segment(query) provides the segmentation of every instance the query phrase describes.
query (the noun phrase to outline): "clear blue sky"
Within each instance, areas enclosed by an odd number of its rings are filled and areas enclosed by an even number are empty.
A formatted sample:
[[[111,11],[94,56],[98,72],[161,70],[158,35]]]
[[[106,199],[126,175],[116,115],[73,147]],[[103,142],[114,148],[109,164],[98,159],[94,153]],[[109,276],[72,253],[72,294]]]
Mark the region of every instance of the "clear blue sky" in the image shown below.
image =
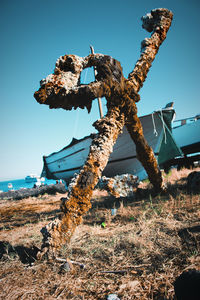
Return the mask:
[[[60,109],[50,110],[47,106],[38,104],[33,97],[34,92],[39,88],[39,81],[53,71],[57,57],[66,54],[76,54],[80,56],[85,56],[89,54],[89,44],[93,45],[96,52],[110,55],[121,62],[126,77],[132,70],[140,54],[140,42],[149,35],[141,26],[140,18],[154,8],[165,7],[172,10],[174,14],[172,26],[154,62],[143,87],[140,92],[141,101],[138,105],[139,115],[150,113],[155,110],[164,107],[167,102],[174,101],[178,119],[195,115],[200,112],[199,99],[199,92],[200,78],[199,73],[200,65],[199,61],[200,37],[200,0],[145,0],[141,1],[131,0],[103,0],[99,1],[81,0],[0,0],[0,30],[1,42],[0,53],[1,75],[0,138],[0,180],[22,178],[31,173],[40,174],[42,167],[42,157],[60,149],[69,143],[73,137],[80,138],[94,131],[92,124],[98,117],[97,102],[93,104],[92,112],[88,115],[87,111],[79,110],[68,112]],[[86,80],[90,80],[91,76],[89,72]]]

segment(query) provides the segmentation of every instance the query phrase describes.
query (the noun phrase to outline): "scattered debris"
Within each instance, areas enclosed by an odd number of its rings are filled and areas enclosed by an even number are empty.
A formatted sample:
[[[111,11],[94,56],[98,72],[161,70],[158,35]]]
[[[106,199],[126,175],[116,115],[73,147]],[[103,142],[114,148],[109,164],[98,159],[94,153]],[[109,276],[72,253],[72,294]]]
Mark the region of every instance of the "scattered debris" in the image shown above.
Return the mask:
[[[114,216],[117,214],[117,208],[112,208],[111,211],[111,215]]]
[[[60,266],[60,270],[59,273],[68,272],[70,272],[72,269],[70,264],[68,263],[70,262],[66,262],[64,263]]]
[[[126,291],[127,289],[131,291],[132,292],[137,288],[135,287],[141,286],[140,282],[137,280],[131,280],[126,283],[120,285],[120,292]]]
[[[120,300],[120,299],[117,294],[111,294],[107,296],[107,300]]]
[[[138,177],[131,174],[125,174],[121,175],[118,175],[112,178],[109,178],[105,176],[102,177],[100,183],[100,187],[103,189],[107,190],[109,193],[117,198],[122,197],[127,197],[133,195],[139,183]]]
[[[105,228],[106,226],[105,222],[102,222],[101,225],[102,228]]]
[[[59,257],[57,257],[54,259],[58,262],[63,263],[64,266],[65,263],[69,263],[68,264],[72,270],[72,265],[77,265],[81,268],[79,269],[85,269],[86,266],[83,264],[76,261],[71,260],[67,259],[63,259]]]
[[[108,271],[100,271],[100,273],[113,274],[111,273],[115,274],[119,274],[123,275],[127,273],[127,270],[112,270]]]

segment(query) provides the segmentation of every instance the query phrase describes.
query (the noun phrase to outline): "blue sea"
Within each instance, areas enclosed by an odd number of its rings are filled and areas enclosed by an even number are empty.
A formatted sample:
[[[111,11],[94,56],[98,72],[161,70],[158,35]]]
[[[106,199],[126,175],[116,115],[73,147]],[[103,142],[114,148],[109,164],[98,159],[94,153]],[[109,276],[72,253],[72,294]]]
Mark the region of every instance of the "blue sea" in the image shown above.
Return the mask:
[[[28,183],[24,181],[26,180],[24,179],[16,179],[18,180],[1,181],[0,182],[0,191],[6,192],[10,190],[18,190],[22,188],[33,188],[35,182]],[[51,184],[56,184],[56,180],[49,180],[45,178],[45,181],[41,182],[48,185]],[[7,185],[12,184],[12,188],[7,187],[9,186]]]

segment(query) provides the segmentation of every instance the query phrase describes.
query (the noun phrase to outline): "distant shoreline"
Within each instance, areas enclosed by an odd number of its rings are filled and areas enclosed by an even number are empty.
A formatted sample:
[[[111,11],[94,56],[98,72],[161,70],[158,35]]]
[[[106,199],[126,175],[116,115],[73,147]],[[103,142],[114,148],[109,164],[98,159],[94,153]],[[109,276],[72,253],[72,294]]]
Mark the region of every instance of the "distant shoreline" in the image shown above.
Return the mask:
[[[26,188],[33,188],[36,182],[27,182],[26,183],[25,178],[21,179],[19,179],[3,181],[0,181],[0,191],[5,192],[7,192],[13,190],[15,191]],[[43,183],[48,185],[51,184],[56,184],[56,180],[50,180],[45,178],[45,180],[40,183],[44,184]]]
[[[64,184],[62,183],[56,183],[58,184],[53,184],[47,185],[47,184],[36,187],[30,188],[24,188],[17,190],[9,191],[0,193],[0,200],[6,199],[9,200],[19,200],[21,199],[35,196],[36,198],[38,195],[49,194],[54,194],[59,193],[63,194],[67,192],[67,191]]]

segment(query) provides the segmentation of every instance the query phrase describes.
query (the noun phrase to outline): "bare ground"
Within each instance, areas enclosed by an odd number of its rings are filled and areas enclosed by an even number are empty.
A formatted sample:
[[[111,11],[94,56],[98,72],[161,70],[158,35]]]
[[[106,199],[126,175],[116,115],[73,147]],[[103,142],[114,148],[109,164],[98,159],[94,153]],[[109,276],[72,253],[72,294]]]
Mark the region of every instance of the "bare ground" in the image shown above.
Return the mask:
[[[64,270],[59,262],[36,261],[35,256],[41,244],[41,238],[40,229],[51,220],[60,214],[59,209],[61,195],[51,196],[44,195],[16,201],[6,200],[1,200],[0,205],[1,218],[0,225],[0,299],[102,299],[106,299],[107,295],[114,293],[122,300],[135,299],[173,299],[174,295],[173,283],[175,279],[182,271],[194,268],[200,270],[200,194],[195,195],[188,193],[186,186],[186,179],[188,174],[193,171],[185,169],[180,171],[173,169],[170,175],[164,175],[167,186],[167,194],[154,197],[150,186],[147,182],[141,184],[134,197],[115,199],[107,195],[105,191],[95,190],[93,196],[93,207],[85,217],[82,225],[78,227],[70,243],[61,249],[60,257],[78,261],[86,266],[83,270],[76,264],[71,272]],[[117,214],[113,217],[110,210],[117,207]]]

